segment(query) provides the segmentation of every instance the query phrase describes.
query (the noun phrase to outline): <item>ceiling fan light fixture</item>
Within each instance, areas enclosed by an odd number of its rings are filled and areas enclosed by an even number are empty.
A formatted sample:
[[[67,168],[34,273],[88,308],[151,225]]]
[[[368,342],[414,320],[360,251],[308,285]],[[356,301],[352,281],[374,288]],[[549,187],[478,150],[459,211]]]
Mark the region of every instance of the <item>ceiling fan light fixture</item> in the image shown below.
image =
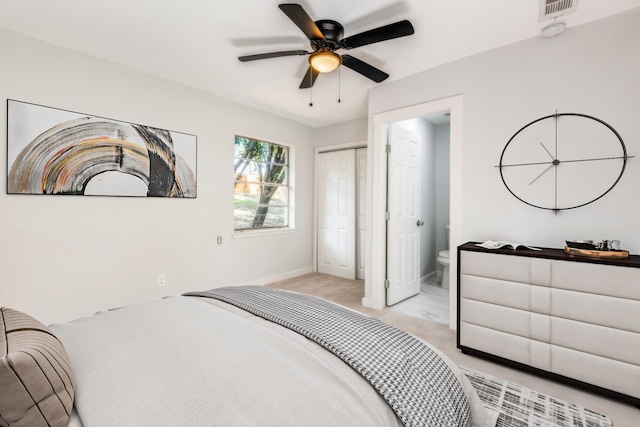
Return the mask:
[[[341,63],[341,56],[331,51],[319,51],[314,53],[310,56],[309,61],[310,65],[317,71],[321,73],[328,73],[334,71]]]

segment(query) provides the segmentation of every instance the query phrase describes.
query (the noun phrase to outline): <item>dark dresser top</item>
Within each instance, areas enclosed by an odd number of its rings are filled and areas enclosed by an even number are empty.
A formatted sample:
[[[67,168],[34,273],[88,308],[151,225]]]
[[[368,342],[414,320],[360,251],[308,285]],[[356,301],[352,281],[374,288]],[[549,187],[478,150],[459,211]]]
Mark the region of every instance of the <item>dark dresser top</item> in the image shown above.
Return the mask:
[[[516,250],[510,248],[494,249],[486,249],[475,245],[483,242],[468,242],[457,247],[458,251],[462,250],[478,252],[493,253],[505,255],[520,256],[580,262],[640,268],[640,255],[630,255],[627,259],[611,258],[598,258],[575,255],[570,255],[564,252],[564,249],[556,248],[546,248],[540,247],[541,251],[537,251],[524,248],[520,248]]]

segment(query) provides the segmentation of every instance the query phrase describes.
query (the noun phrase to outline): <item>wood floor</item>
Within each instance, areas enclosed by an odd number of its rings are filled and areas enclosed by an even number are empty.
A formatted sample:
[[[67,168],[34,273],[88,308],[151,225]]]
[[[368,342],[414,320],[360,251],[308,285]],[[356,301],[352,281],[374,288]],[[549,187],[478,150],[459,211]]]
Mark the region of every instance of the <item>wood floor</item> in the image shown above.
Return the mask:
[[[568,401],[609,416],[613,422],[614,427],[640,427],[640,410],[632,405],[614,400],[576,388],[539,377],[472,356],[462,354],[456,347],[456,333],[446,325],[396,312],[389,309],[377,310],[362,307],[361,302],[364,295],[364,285],[363,281],[349,280],[321,274],[314,273],[274,283],[268,286],[314,295],[351,308],[372,316],[406,331],[430,343],[445,353],[458,365],[484,372],[516,383],[562,400]]]

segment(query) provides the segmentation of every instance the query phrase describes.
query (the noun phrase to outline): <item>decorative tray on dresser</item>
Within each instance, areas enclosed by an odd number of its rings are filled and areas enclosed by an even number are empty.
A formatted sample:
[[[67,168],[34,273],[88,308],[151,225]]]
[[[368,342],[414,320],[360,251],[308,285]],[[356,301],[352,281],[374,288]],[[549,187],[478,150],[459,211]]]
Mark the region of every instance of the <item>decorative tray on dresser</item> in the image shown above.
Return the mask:
[[[629,257],[629,252],[625,250],[605,251],[586,249],[573,248],[565,245],[564,252],[570,255],[590,257],[592,258],[621,259],[625,259]]]

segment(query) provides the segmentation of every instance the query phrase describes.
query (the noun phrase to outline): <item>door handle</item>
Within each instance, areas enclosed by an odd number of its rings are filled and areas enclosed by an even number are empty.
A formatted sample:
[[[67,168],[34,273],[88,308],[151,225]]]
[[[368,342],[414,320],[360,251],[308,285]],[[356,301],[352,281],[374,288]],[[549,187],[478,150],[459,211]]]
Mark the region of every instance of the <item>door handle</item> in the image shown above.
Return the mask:
[[[422,226],[424,225],[424,221],[420,220],[417,221],[417,226],[420,227],[418,226]]]

